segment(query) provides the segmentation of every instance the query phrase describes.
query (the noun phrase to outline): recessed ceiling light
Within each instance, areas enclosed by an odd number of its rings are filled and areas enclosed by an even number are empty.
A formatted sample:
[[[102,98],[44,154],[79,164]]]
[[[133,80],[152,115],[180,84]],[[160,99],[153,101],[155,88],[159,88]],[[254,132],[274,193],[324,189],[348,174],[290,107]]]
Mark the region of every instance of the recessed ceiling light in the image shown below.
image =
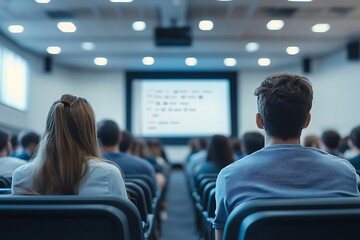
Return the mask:
[[[8,31],[12,33],[22,33],[24,31],[24,27],[21,25],[9,25],[8,27]]]
[[[50,2],[52,0],[35,0],[36,3],[45,4]]]
[[[268,58],[259,58],[258,60],[258,64],[261,66],[269,66],[271,62],[272,61]]]
[[[289,46],[286,48],[286,52],[290,55],[294,55],[298,54],[300,50],[299,47],[295,46]]]
[[[119,3],[126,3],[134,1],[132,0],[110,0],[110,2]]]
[[[142,31],[146,29],[146,23],[143,21],[135,21],[132,25],[133,30],[136,31]]]
[[[185,59],[185,62],[187,66],[196,66],[197,64],[197,59],[193,57],[189,57]]]
[[[145,57],[142,59],[142,63],[145,65],[153,65],[155,61],[153,57]]]
[[[331,28],[330,24],[324,23],[319,23],[314,25],[313,25],[311,29],[312,29],[313,32],[318,33],[322,33],[326,32]]]
[[[286,0],[289,2],[311,2],[314,0]]]
[[[230,67],[234,66],[238,63],[237,62],[235,58],[225,58],[224,61],[224,65]]]
[[[270,20],[267,24],[266,26],[268,30],[280,30],[282,29],[284,25],[284,21],[282,20]]]
[[[209,20],[203,20],[199,22],[199,29],[204,31],[208,31],[213,29],[213,22]]]
[[[86,51],[91,51],[95,49],[95,44],[92,42],[83,42],[81,45],[82,49]]]
[[[247,42],[246,48],[245,46],[246,51],[250,52],[254,52],[258,50],[259,48],[259,44],[256,42],[249,42],[248,44]]]
[[[54,54],[52,55],[59,54],[61,53],[61,48],[58,46],[49,46],[48,48],[47,46],[47,52],[50,54]]]
[[[103,57],[97,57],[94,59],[94,63],[99,66],[103,66],[107,64],[108,61],[107,58]]]
[[[70,33],[75,32],[77,28],[76,27],[74,23],[70,22],[59,22],[57,25],[58,29],[65,33]]]

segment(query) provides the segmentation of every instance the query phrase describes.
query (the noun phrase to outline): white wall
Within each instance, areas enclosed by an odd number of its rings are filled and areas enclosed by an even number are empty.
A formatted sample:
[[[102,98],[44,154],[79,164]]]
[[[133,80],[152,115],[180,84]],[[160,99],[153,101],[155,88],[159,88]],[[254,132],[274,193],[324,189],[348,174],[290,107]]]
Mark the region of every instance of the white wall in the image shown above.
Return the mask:
[[[36,57],[21,50],[4,39],[0,39],[2,43],[28,60],[31,66],[31,78],[29,96],[29,111],[21,112],[0,104],[0,123],[17,128],[30,128],[42,133],[45,127],[45,121],[48,110],[52,103],[65,93],[69,93],[86,98],[93,107],[98,121],[105,118],[114,119],[124,130],[126,117],[125,106],[125,79],[124,72],[85,71],[64,69],[59,66],[53,68],[51,73],[43,73],[43,61],[41,57]],[[313,118],[309,128],[304,131],[304,135],[310,133],[320,134],[324,129],[335,128],[344,136],[355,126],[360,124],[360,113],[357,109],[357,102],[360,89],[360,62],[349,62],[346,58],[345,49],[322,60],[317,60],[312,73],[307,75],[313,84],[314,92],[314,97],[312,113]],[[266,76],[278,72],[285,71],[302,74],[299,65],[273,71],[268,71],[264,68],[257,71],[240,71],[238,80],[239,136],[248,131],[257,129],[255,123],[255,115],[257,111],[256,99],[253,95],[255,89]],[[166,149],[170,158],[177,162],[182,161],[188,153],[187,146],[167,146]]]

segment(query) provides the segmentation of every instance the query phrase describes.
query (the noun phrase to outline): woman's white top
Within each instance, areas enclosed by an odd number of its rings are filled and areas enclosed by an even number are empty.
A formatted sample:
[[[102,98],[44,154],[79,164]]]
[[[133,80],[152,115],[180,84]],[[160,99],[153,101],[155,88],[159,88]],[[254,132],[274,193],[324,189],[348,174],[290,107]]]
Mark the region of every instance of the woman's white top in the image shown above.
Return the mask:
[[[122,197],[123,198],[127,198],[127,195],[124,180],[121,173],[120,169],[116,166],[110,163],[103,161],[93,159],[88,161],[88,173],[81,182],[78,195],[83,196],[106,196],[106,195]],[[18,168],[14,172],[12,178],[12,194],[30,194],[33,190],[34,164],[31,162]]]

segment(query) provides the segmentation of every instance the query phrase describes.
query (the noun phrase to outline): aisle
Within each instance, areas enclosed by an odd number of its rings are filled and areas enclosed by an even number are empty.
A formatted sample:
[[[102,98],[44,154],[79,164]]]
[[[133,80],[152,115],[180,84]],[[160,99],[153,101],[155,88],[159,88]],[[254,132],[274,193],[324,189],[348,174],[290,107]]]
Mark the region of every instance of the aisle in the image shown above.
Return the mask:
[[[187,188],[185,176],[183,170],[173,170],[170,176],[170,180],[168,189],[167,200],[168,207],[167,208],[167,220],[163,221],[162,231],[162,235],[159,240],[197,240],[199,239],[196,233],[196,228],[192,204]]]

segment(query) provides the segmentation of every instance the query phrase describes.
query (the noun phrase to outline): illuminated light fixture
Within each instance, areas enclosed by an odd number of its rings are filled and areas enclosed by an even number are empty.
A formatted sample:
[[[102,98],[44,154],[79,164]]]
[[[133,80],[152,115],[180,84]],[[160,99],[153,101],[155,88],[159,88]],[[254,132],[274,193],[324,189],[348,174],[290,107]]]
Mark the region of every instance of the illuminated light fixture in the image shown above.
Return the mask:
[[[92,42],[84,42],[81,44],[81,48],[86,51],[91,51],[95,49],[95,44]]]
[[[35,0],[36,3],[45,4],[50,3],[51,0]]]
[[[234,66],[238,63],[237,62],[235,58],[225,58],[224,61],[224,65],[230,67]]]
[[[289,2],[311,2],[314,0],[286,0]]]
[[[8,27],[8,31],[12,33],[22,33],[24,31],[24,27],[21,25],[9,25]]]
[[[133,2],[133,0],[110,0],[110,2],[119,3],[126,3]]]
[[[70,33],[75,32],[77,28],[74,23],[70,22],[59,22],[57,25],[58,29],[65,33]]]
[[[153,65],[155,61],[156,60],[152,57],[145,57],[142,59],[142,63],[145,65]]]
[[[144,31],[146,28],[146,23],[143,21],[135,21],[132,25],[133,30],[136,31]]]
[[[108,58],[102,57],[97,57],[94,59],[94,63],[99,66],[102,66],[107,65],[108,60],[106,59]]]
[[[189,57],[185,59],[185,62],[187,66],[196,66],[197,64],[197,59],[193,57]]]
[[[258,50],[259,48],[259,44],[255,42],[251,42],[247,43],[247,44],[245,48],[247,52],[254,52]]]
[[[199,29],[205,31],[209,31],[213,29],[213,22],[209,20],[203,20],[199,22]]]
[[[258,64],[261,66],[269,66],[271,64],[271,60],[268,58],[259,58],[258,60]]]
[[[47,51],[48,53],[53,55],[58,54],[62,53],[61,52],[61,48],[58,46],[49,46],[48,48],[47,46]]]
[[[313,24],[312,28],[311,28],[313,32],[318,33],[323,33],[329,31],[331,27],[330,24],[324,23],[319,23],[314,25]]]
[[[288,46],[286,49],[287,54],[291,55],[295,55],[299,53],[300,51],[299,47],[295,46]]]
[[[280,30],[282,29],[284,25],[284,21],[282,20],[272,20],[268,22],[266,26],[268,30],[277,31],[275,30]]]

